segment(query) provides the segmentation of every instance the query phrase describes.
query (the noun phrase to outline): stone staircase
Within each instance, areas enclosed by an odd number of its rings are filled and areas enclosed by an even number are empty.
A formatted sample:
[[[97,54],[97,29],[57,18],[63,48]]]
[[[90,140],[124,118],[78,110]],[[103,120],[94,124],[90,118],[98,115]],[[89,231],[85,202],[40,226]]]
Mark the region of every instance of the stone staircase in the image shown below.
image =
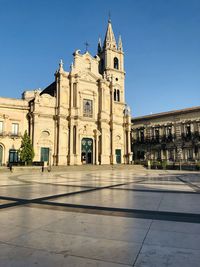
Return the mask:
[[[132,165],[119,164],[115,165],[89,165],[69,166],[53,166],[51,167],[51,171],[56,172],[60,172],[79,171],[100,171],[119,170],[119,171],[126,170],[130,170],[139,171],[146,170],[144,169],[146,168],[141,165]],[[42,171],[42,167],[40,166],[16,166],[14,167],[13,168],[13,172],[40,172]],[[0,174],[1,172],[5,172],[9,173],[10,172],[9,168],[5,167],[0,167]],[[47,166],[44,170],[44,172],[47,172],[49,169]]]

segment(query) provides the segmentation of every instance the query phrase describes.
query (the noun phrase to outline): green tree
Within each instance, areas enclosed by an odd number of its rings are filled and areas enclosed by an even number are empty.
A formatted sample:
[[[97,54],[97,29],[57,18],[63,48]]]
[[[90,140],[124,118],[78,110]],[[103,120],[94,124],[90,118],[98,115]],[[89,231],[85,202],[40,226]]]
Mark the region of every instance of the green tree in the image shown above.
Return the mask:
[[[30,137],[28,135],[27,131],[25,131],[24,135],[23,135],[21,143],[21,148],[20,146],[19,152],[20,158],[22,162],[25,162],[25,165],[30,164],[32,161],[34,157],[34,152],[33,147],[31,143]]]

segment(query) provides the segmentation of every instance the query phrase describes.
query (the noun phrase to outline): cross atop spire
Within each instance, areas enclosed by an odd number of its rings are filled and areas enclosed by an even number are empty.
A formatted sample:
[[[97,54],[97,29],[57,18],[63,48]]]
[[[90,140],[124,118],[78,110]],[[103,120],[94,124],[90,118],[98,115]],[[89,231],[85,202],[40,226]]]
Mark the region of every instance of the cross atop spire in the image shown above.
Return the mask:
[[[114,34],[112,27],[110,18],[109,17],[107,29],[104,41],[104,48],[116,48],[117,46],[116,47],[116,42]]]
[[[108,18],[108,22],[112,23],[111,22],[111,12],[109,10]]]
[[[86,52],[88,52],[89,43],[87,41],[84,43],[86,48]]]
[[[61,58],[59,65],[59,72],[63,72],[64,71],[63,66],[64,64],[62,59]]]

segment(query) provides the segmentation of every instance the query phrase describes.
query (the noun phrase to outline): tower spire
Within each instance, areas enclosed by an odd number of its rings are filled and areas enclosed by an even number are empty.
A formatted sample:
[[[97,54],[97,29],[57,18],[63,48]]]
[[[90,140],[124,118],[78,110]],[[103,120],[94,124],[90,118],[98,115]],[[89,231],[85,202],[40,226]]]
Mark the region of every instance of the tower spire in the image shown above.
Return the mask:
[[[98,43],[98,47],[97,50],[98,54],[102,52],[101,38],[99,37]]]
[[[104,41],[104,48],[114,48],[116,49],[117,45],[116,47],[116,42],[114,34],[112,27],[111,21],[109,17],[107,29]]]
[[[63,67],[64,63],[63,65],[63,60],[61,58],[59,65],[59,72],[63,72],[64,71]]]
[[[118,46],[118,50],[122,52],[123,52],[123,47],[122,42],[121,35],[119,35]]]

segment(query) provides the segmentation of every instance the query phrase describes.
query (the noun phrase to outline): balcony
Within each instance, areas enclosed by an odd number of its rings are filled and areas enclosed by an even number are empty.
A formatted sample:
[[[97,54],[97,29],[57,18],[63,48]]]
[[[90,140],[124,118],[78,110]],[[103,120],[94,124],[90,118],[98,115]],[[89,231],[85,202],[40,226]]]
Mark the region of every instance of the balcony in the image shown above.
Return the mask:
[[[14,138],[20,138],[22,136],[20,132],[16,133],[10,132],[8,134],[9,137]]]
[[[196,142],[200,141],[200,133],[197,131],[194,132],[184,133],[181,134],[181,136],[182,140],[186,142],[187,142],[194,141],[192,142],[196,141]]]
[[[173,135],[174,134],[170,134],[168,135],[164,135],[161,137],[161,141],[164,143],[166,143],[174,141],[176,139],[176,135],[175,134]]]
[[[133,143],[138,144],[163,144],[167,143],[172,142],[176,139],[176,135],[175,134],[171,134],[169,135],[153,136],[140,138],[134,139],[133,138]]]
[[[0,132],[0,138],[8,137],[13,138],[21,138],[22,136],[23,135],[19,132],[17,133],[2,131],[4,132]]]
[[[182,132],[181,137],[177,137],[176,134],[173,134],[156,136],[142,137],[143,138],[132,139],[132,144],[143,144],[148,145],[159,144],[164,145],[168,143],[177,141],[182,142],[191,142],[196,143],[196,144],[200,142],[200,133],[197,131],[188,133],[183,133]]]

